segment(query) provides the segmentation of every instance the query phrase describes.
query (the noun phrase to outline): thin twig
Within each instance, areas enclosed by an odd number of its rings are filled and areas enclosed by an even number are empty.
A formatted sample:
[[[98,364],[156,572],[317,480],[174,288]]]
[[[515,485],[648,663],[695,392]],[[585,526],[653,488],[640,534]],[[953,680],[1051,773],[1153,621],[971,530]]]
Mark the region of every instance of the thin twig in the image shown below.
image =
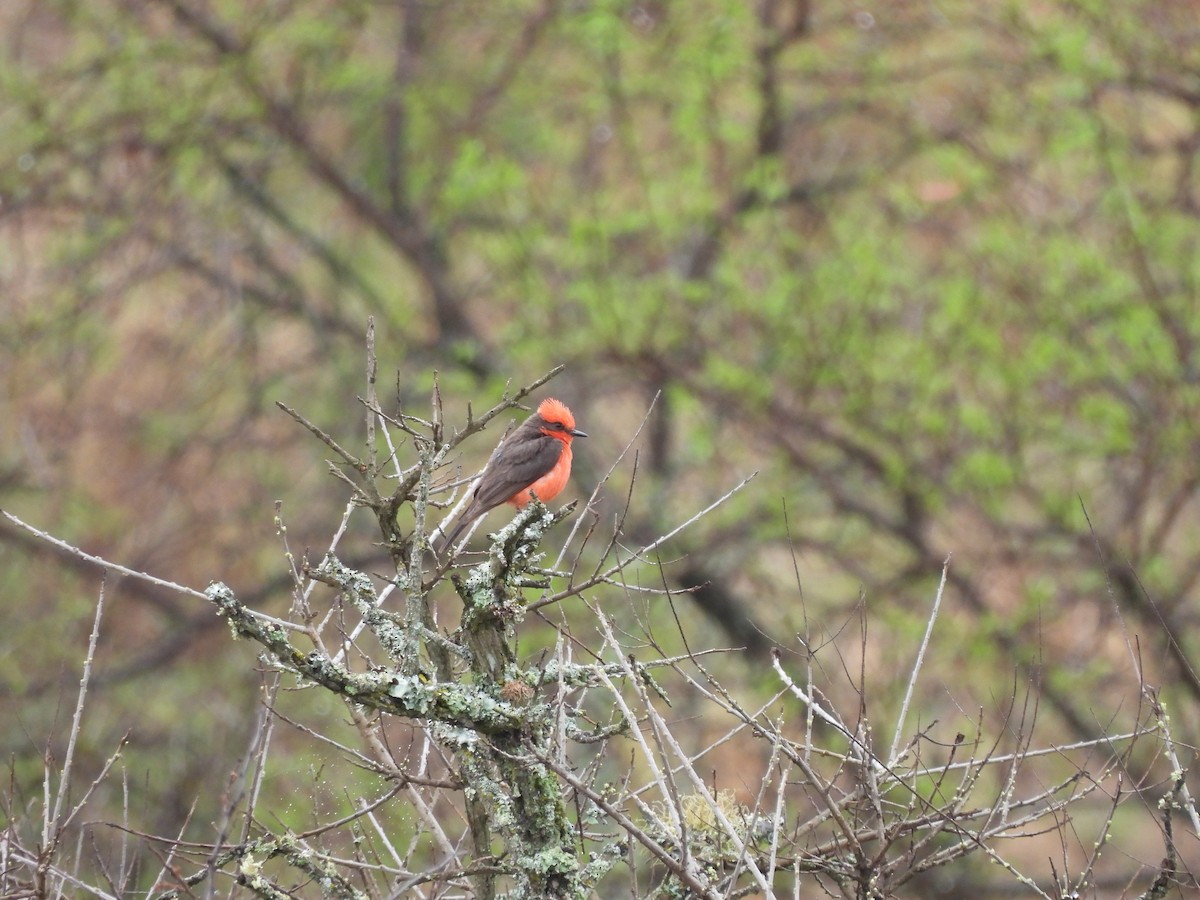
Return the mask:
[[[43,541],[53,545],[83,560],[103,568],[183,594],[207,600],[207,595],[194,589],[125,567],[106,559],[89,554],[77,547],[50,535],[25,522],[7,511],[0,509],[0,514],[14,524]]]
[[[626,559],[616,563],[606,570],[582,582],[571,585],[562,591],[530,604],[528,609],[536,610],[576,595],[589,588],[607,581],[636,561],[644,561],[649,554],[723,504],[731,497],[745,487],[759,473],[753,472],[715,501],[667,533],[643,546]]]
[[[946,583],[950,557],[947,557],[944,563],[939,584],[927,622],[922,641],[908,681],[905,694],[895,727],[892,744],[888,754],[889,766],[897,765],[897,750],[905,727],[908,711],[931,638],[934,626],[937,619]]]

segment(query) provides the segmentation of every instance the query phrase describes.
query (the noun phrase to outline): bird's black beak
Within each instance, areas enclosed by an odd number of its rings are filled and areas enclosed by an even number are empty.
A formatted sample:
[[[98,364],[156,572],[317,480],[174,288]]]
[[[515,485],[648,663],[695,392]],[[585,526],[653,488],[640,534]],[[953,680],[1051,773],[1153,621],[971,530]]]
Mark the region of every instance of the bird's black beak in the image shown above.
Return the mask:
[[[569,433],[575,437],[588,437],[587,433],[581,430],[577,429],[572,429]]]

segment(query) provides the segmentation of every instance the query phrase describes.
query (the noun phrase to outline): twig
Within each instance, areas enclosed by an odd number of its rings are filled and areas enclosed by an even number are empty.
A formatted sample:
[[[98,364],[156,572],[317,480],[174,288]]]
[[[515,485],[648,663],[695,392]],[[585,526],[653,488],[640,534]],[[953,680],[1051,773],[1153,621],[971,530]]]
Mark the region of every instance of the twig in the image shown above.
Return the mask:
[[[152,576],[146,573],[130,569],[100,557],[89,554],[77,547],[50,535],[25,522],[7,511],[0,509],[0,515],[36,537],[94,565],[120,573],[127,576],[194,597],[207,600],[206,594],[192,588]]]
[[[580,583],[570,585],[568,588],[553,595],[530,604],[528,609],[536,610],[576,595],[589,588],[607,581],[634,562],[643,559],[650,553],[724,503],[732,496],[744,488],[759,472],[752,473],[715,501],[672,530],[642,547],[625,560],[617,562],[608,569]]]
[[[361,460],[342,447],[328,434],[297,411],[281,401],[276,401],[276,406],[282,410],[308,430],[340,456],[345,462],[361,473],[369,472],[369,466]]]
[[[947,557],[943,565],[941,577],[932,608],[927,620],[926,629],[909,679],[896,724],[891,747],[888,754],[889,766],[895,766],[899,761],[896,757],[898,748],[904,729],[909,708],[938,615],[946,583],[950,557]]]

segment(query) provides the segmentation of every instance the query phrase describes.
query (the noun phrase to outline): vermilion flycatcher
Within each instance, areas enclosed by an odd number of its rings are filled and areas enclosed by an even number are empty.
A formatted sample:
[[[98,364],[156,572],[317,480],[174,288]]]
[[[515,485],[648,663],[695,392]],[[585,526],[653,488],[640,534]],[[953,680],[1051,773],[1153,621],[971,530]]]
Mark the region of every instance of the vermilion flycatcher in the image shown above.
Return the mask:
[[[563,490],[569,478],[572,461],[572,441],[574,437],[587,437],[586,433],[576,428],[573,414],[564,404],[552,397],[540,402],[536,412],[499,444],[493,453],[474,492],[472,501],[447,539],[444,546],[450,546],[466,527],[492,509],[506,502],[520,508],[525,506],[534,494],[542,502],[550,501]]]

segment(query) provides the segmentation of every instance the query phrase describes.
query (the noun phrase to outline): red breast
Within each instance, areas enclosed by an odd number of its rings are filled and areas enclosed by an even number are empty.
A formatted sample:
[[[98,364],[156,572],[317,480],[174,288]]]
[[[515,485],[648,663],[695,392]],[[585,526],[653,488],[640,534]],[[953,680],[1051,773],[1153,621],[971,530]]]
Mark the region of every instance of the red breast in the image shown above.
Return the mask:
[[[569,436],[562,443],[562,449],[558,460],[548,472],[529,486],[511,497],[508,502],[520,508],[527,504],[531,498],[531,491],[543,502],[548,502],[558,495],[565,487],[569,479],[572,461],[572,452]]]

